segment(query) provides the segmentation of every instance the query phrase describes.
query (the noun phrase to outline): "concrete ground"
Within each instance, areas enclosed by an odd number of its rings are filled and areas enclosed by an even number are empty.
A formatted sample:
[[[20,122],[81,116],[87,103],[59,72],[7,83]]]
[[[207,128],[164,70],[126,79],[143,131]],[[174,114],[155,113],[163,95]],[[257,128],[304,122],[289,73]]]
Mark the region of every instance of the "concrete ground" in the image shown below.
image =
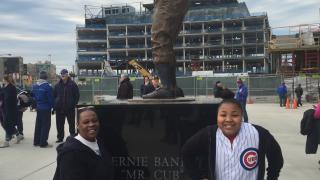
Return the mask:
[[[281,146],[285,162],[279,180],[318,180],[320,176],[320,166],[318,162],[320,159],[320,152],[315,155],[307,155],[304,153],[306,137],[299,134],[299,129],[300,121],[305,110],[312,107],[312,105],[308,104],[298,109],[289,109],[280,108],[278,104],[249,104],[247,108],[249,116],[249,121],[267,128],[275,137]],[[56,153],[55,149],[56,145],[54,142],[56,140],[55,117],[52,115],[52,124],[50,134],[49,143],[51,143],[55,146],[51,148],[45,148],[33,147],[32,143],[33,139],[33,133],[35,121],[35,112],[25,112],[24,117],[25,139],[19,144],[12,143],[9,148],[0,149],[0,180],[52,180],[56,165],[55,161],[56,157]],[[4,138],[4,134],[3,130],[0,130],[0,144]]]

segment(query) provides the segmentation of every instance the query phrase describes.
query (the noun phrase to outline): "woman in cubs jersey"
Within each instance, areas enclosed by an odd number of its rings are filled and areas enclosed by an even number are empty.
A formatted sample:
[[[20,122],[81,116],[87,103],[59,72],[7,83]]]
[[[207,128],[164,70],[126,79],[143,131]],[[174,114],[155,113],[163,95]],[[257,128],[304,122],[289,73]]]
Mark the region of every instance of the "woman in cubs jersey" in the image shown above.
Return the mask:
[[[186,142],[182,149],[182,154],[186,173],[194,180],[204,179],[217,180],[277,180],[283,165],[283,159],[280,146],[271,134],[265,129],[259,126],[244,122],[243,121],[243,112],[240,104],[237,100],[231,99],[226,99],[220,103],[218,110],[217,125],[207,127],[199,131]],[[265,166],[265,157],[268,161],[267,169]],[[267,171],[266,179],[265,176],[265,171]]]

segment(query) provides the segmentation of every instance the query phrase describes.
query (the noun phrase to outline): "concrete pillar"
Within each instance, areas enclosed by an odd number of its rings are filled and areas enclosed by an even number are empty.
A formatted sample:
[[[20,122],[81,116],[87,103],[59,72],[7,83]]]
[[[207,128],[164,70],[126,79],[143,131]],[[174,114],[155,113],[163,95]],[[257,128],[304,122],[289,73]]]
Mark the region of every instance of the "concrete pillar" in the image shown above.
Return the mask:
[[[242,22],[242,30],[245,30],[245,23],[243,19]]]
[[[146,35],[145,38],[145,48],[148,48],[147,37]]]
[[[223,60],[224,58],[225,53],[224,48],[222,48],[222,56]]]
[[[205,56],[205,50],[203,46],[202,51],[202,55],[204,59],[206,59]]]
[[[244,73],[247,72],[246,68],[246,64],[244,59],[242,62],[243,70],[242,72]]]
[[[75,66],[75,71],[74,71],[76,75],[80,75],[80,69],[78,67],[78,63],[76,63]],[[51,68],[51,65],[50,66]]]
[[[221,39],[221,44],[224,45],[225,44],[224,41],[224,34],[222,32]]]
[[[224,32],[224,21],[220,22],[222,23],[222,32]]]
[[[107,36],[105,37],[107,37],[106,42],[107,40],[107,48],[110,48],[109,37],[109,29],[107,25],[106,29],[107,28],[106,32],[107,30],[106,34],[107,32]]]
[[[222,72],[225,72],[225,61],[223,59],[222,64]]]
[[[110,60],[110,54],[108,49],[106,53],[107,53],[107,60]]]
[[[183,34],[182,32],[183,38],[183,44],[182,44],[184,48],[185,46],[185,32],[184,34],[185,30],[185,24],[183,22],[183,28],[182,26],[183,30]]]
[[[128,26],[124,27],[126,28],[126,34],[125,32],[126,38],[125,36],[126,40],[126,48],[130,47],[129,46],[128,41],[128,35],[127,37],[128,33]]]
[[[145,30],[144,35],[147,35],[148,34],[147,29],[147,25],[145,25]]]
[[[245,58],[245,48],[246,47],[242,46],[242,58]]]
[[[246,33],[242,32],[242,44],[245,44],[245,34]]]
[[[204,29],[205,26],[203,22],[202,25],[202,32],[205,32],[205,27]]]
[[[202,36],[202,44],[204,47],[205,43],[205,38],[203,34]]]
[[[145,50],[145,59],[147,62],[148,58],[148,52],[146,48]]]
[[[183,70],[185,76],[186,74],[186,62],[183,62]]]
[[[204,59],[202,64],[203,68],[203,71],[205,71],[205,63]]]
[[[267,60],[268,59],[264,58],[264,65],[263,69],[264,67],[264,72],[267,73],[268,73],[268,65]]]

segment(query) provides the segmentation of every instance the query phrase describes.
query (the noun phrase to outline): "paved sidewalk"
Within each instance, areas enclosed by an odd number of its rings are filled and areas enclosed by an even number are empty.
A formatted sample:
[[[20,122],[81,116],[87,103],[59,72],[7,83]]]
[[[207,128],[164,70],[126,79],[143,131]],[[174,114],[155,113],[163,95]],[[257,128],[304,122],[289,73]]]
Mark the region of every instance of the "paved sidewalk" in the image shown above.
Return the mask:
[[[280,144],[282,149],[285,161],[284,167],[281,173],[280,180],[318,180],[320,176],[320,171],[318,161],[320,158],[320,152],[315,155],[305,155],[304,150],[306,137],[299,134],[299,126],[304,110],[311,108],[311,104],[305,106],[296,110],[280,108],[277,104],[251,104],[247,106],[249,117],[249,121],[262,126],[268,129],[273,134]],[[56,137],[55,118],[56,117],[52,116],[52,123],[49,140],[49,143],[52,143],[55,147],[42,149],[42,148],[32,146],[34,126],[35,122],[35,112],[26,112],[24,115],[24,126],[25,139],[19,144],[13,144],[13,142],[9,148],[0,149],[0,180],[52,180],[56,165],[55,161],[56,157],[55,144]],[[2,143],[4,138],[4,133],[2,129],[0,131],[0,143]],[[68,128],[66,124],[65,128],[67,133]]]

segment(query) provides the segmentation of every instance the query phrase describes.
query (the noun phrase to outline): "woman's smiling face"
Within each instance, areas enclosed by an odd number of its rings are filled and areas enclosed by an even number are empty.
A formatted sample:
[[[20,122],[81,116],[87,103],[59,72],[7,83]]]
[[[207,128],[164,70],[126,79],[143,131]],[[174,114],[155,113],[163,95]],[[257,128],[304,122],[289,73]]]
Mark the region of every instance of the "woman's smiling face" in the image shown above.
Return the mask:
[[[225,136],[233,136],[237,135],[240,130],[241,125],[242,121],[242,109],[238,105],[228,102],[226,103],[224,103],[219,107],[218,112],[217,122],[218,126],[222,131]]]
[[[93,142],[95,141],[99,130],[100,124],[97,116],[95,112],[94,111],[86,110],[88,111],[81,112],[81,114],[79,116],[79,120],[77,126],[78,131],[81,136],[87,140]]]

